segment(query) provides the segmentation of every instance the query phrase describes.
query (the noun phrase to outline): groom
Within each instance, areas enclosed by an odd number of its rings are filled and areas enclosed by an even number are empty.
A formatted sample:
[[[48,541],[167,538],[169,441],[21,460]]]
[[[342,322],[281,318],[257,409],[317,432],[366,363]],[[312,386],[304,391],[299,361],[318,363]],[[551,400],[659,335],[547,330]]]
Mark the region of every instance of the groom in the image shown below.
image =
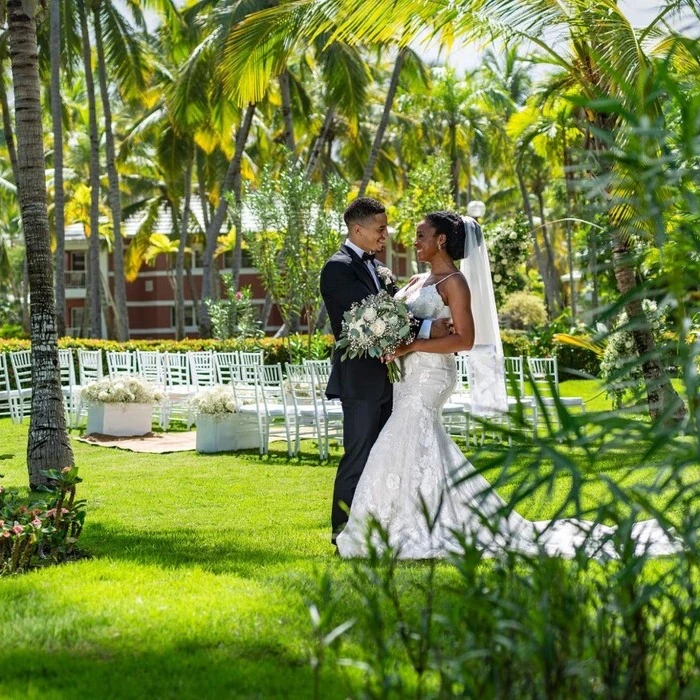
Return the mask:
[[[340,398],[344,417],[344,450],[335,479],[331,518],[333,544],[348,520],[346,508],[350,506],[359,480],[372,447],[392,411],[392,386],[388,379],[386,366],[378,359],[366,357],[341,361],[341,352],[335,352],[326,393],[329,398]],[[388,233],[388,223],[385,207],[376,200],[362,196],[351,203],[343,214],[348,233],[345,243],[326,263],[321,272],[320,287],[336,341],[341,335],[343,315],[352,305],[381,290],[385,290],[393,296],[397,291],[393,281],[385,282],[374,255],[384,250]],[[448,320],[434,321],[427,320],[417,322],[418,338],[443,337],[449,333]]]

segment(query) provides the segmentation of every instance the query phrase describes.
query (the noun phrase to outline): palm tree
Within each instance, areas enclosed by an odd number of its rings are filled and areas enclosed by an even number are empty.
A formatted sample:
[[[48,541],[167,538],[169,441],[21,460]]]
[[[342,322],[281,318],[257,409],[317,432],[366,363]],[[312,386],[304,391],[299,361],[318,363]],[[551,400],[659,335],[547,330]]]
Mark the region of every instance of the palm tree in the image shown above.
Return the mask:
[[[144,88],[143,75],[145,71],[141,47],[139,42],[115,5],[109,0],[92,0],[92,15],[98,66],[98,75],[104,123],[107,167],[109,190],[109,204],[112,214],[115,317],[117,340],[126,341],[129,337],[129,326],[124,269],[124,253],[121,229],[122,213],[119,174],[116,163],[116,153],[108,84],[108,69],[105,54],[105,32],[107,37],[107,48],[121,85],[134,91]],[[143,22],[138,8],[131,5],[132,11],[136,13],[137,22]]]
[[[46,471],[73,465],[73,456],[66,428],[59,369],[50,241],[47,206],[41,101],[35,11],[37,6],[20,0],[2,0],[7,12],[16,114],[18,161],[18,186],[27,256],[31,300],[32,404],[27,452],[30,488],[49,484]]]
[[[83,63],[89,110],[90,160],[90,187],[91,195],[90,218],[90,235],[87,270],[88,274],[88,284],[86,292],[86,309],[88,313],[90,338],[102,338],[102,325],[103,291],[100,266],[99,219],[100,189],[100,157],[96,99],[92,63],[92,56],[88,20],[88,0],[78,0],[78,11],[82,41]]]
[[[52,2],[50,8],[50,52],[51,74],[50,92],[53,134],[54,198],[55,236],[56,240],[55,269],[56,308],[57,330],[59,337],[65,335],[65,229],[64,214],[65,200],[63,174],[63,134],[60,74],[61,56],[61,2]]]

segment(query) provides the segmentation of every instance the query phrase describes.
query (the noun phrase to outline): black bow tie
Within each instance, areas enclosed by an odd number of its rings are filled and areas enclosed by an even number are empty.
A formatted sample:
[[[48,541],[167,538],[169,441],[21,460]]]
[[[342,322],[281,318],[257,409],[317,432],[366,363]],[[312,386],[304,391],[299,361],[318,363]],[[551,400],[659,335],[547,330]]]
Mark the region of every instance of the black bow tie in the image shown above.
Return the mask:
[[[364,262],[369,261],[374,262],[375,258],[376,257],[374,253],[370,253],[364,252],[362,256],[363,263]]]

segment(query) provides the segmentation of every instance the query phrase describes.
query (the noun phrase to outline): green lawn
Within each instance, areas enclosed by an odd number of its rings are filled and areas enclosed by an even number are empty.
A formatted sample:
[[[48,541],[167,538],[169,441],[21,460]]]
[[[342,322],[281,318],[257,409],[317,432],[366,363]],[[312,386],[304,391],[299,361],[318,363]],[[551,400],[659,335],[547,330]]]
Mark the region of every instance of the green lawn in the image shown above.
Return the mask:
[[[280,450],[264,461],[252,454],[203,456],[192,453],[147,456],[72,442],[84,482],[78,494],[88,500],[88,514],[81,545],[93,558],[20,576],[0,579],[0,698],[134,697],[179,698],[239,697],[252,698],[311,697],[310,626],[306,602],[313,594],[318,575],[330,568],[345,596],[348,617],[354,601],[347,582],[351,566],[335,557],[328,541],[329,500],[339,452],[334,450],[330,464],[318,464],[314,443],[308,441],[302,459],[288,461]],[[25,453],[27,424],[14,426],[6,419],[0,421],[0,469],[6,486],[26,485]],[[522,514],[543,519],[554,513],[567,487],[567,479],[559,479],[554,493],[530,500]],[[343,685],[330,668],[321,680],[323,698],[345,697]],[[563,384],[565,393],[597,394],[594,383],[570,382]],[[635,461],[629,454],[596,466],[602,471]],[[408,580],[420,571],[421,564],[405,564],[400,574]],[[600,395],[588,404],[589,410],[608,407]],[[637,476],[642,480],[653,474],[652,463]],[[450,576],[449,564],[440,564],[439,575]]]

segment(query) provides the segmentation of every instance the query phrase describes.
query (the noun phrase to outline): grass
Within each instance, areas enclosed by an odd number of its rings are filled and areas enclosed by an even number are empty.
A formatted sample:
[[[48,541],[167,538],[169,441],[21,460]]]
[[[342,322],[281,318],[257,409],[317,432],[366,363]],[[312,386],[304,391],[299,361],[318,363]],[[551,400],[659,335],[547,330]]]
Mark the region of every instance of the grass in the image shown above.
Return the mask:
[[[310,698],[313,689],[309,662],[311,630],[306,603],[314,596],[318,576],[329,568],[344,596],[344,612],[351,617],[354,599],[349,587],[350,565],[334,557],[329,542],[328,522],[329,500],[340,450],[334,449],[328,464],[319,464],[314,442],[306,441],[301,459],[289,461],[281,449],[262,461],[255,455],[137,454],[72,442],[83,479],[78,495],[88,500],[88,517],[80,544],[93,558],[0,580],[0,698],[132,697],[183,698],[235,697],[254,698]],[[0,421],[0,470],[5,487],[26,485],[25,456],[27,425],[14,426],[7,419]],[[547,518],[555,512],[568,488],[567,478],[557,480],[554,493],[531,498],[521,512],[528,517]],[[322,698],[345,697],[344,686],[334,670],[326,669],[321,681]],[[565,382],[563,393],[595,397],[599,390],[594,382]],[[625,454],[596,465],[596,470],[609,471],[634,464],[635,455]],[[407,583],[421,572],[422,564],[404,564],[400,574]],[[609,407],[600,394],[587,403],[589,411]],[[655,465],[649,464],[636,475],[641,481],[652,477]],[[438,576],[450,577],[450,565],[439,564]],[[596,500],[596,488],[586,496]]]

